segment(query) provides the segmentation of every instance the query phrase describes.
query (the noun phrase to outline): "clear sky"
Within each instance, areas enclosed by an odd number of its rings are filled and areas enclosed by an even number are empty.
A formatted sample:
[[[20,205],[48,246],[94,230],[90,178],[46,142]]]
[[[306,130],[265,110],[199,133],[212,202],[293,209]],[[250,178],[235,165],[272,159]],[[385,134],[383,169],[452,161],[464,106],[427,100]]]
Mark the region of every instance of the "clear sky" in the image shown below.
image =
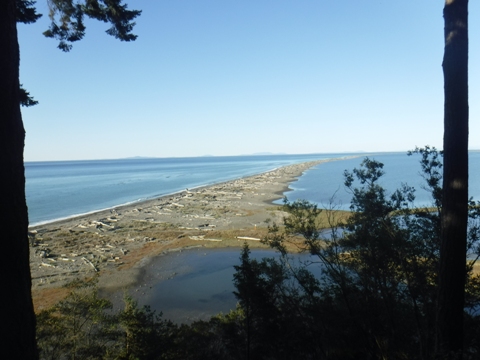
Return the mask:
[[[21,54],[21,82],[40,104],[34,107],[22,109],[26,132],[25,161],[123,158],[135,156],[163,157],[239,155],[263,152],[294,154],[369,151],[403,151],[428,144],[442,149],[443,127],[443,33],[442,0],[393,1],[385,0],[127,0],[130,9],[144,10],[133,32],[139,36],[136,42],[123,43],[105,34],[106,24],[88,21],[86,38],[75,44],[70,54],[59,51],[55,40],[45,38],[41,33],[49,26],[47,0],[37,0],[38,12],[45,15],[34,25],[18,25]],[[480,1],[470,1],[470,149],[480,149]]]

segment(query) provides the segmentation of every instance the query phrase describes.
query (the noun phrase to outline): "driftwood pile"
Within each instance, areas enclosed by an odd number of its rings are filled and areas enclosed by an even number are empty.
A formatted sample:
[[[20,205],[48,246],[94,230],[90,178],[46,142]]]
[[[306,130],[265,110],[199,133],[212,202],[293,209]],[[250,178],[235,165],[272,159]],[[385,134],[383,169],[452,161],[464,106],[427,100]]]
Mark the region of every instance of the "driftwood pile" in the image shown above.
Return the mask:
[[[311,162],[287,166],[262,174],[197,189],[187,189],[183,192],[138,204],[114,209],[37,227],[30,229],[29,237],[32,246],[30,257],[33,284],[39,286],[56,283],[55,287],[78,276],[85,276],[107,269],[115,269],[123,263],[122,259],[131,251],[152,242],[168,243],[173,240],[160,239],[161,235],[153,237],[145,233],[153,229],[180,229],[184,232],[178,237],[200,242],[222,242],[215,235],[215,230],[254,228],[273,214],[278,217],[273,221],[281,221],[283,213],[272,209],[266,214],[267,203],[279,197],[276,193],[285,189],[286,185],[307,169],[320,162]],[[259,241],[259,238],[248,236],[237,236],[238,240]]]

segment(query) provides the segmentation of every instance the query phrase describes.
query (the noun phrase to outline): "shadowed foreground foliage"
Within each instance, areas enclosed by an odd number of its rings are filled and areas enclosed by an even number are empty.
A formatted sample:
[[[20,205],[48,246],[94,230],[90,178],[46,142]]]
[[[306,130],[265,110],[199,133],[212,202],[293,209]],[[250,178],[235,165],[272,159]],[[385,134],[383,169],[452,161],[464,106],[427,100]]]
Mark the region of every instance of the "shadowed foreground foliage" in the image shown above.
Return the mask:
[[[112,305],[110,301],[98,297],[95,280],[84,282],[76,282],[68,285],[72,291],[68,297],[50,309],[42,312],[37,317],[37,341],[40,351],[40,358],[49,359],[164,359],[161,355],[164,349],[170,349],[172,345],[172,336],[176,327],[170,322],[162,319],[161,315],[157,315],[147,307],[139,308],[133,299],[126,297],[124,309],[118,312],[111,311]]]
[[[215,316],[208,321],[198,321],[191,324],[176,325],[158,316],[147,308],[139,309],[133,300],[126,298],[125,309],[113,314],[110,302],[97,297],[95,288],[88,284],[78,284],[70,296],[52,309],[38,315],[38,341],[42,358],[49,359],[354,359],[435,359],[437,289],[439,264],[441,197],[441,154],[428,147],[412,152],[420,155],[425,187],[432,195],[431,207],[419,208],[414,206],[414,189],[405,184],[391,195],[380,184],[384,165],[366,157],[360,168],[345,172],[345,186],[352,194],[351,215],[347,220],[335,221],[334,212],[329,212],[330,234],[318,231],[318,218],[322,210],[307,201],[285,202],[284,208],[288,213],[281,228],[274,223],[264,241],[282,254],[279,258],[251,259],[249,247],[244,245],[234,277],[235,293],[238,300],[237,308],[229,313]],[[480,279],[472,273],[473,265],[479,254],[479,204],[469,201],[468,261],[465,266],[466,288],[464,359],[480,358],[480,323],[477,311],[480,301]],[[304,238],[300,249],[310,254],[309,260],[300,262],[287,253],[288,242],[297,242],[299,234]],[[309,269],[320,265],[322,275],[316,278]]]

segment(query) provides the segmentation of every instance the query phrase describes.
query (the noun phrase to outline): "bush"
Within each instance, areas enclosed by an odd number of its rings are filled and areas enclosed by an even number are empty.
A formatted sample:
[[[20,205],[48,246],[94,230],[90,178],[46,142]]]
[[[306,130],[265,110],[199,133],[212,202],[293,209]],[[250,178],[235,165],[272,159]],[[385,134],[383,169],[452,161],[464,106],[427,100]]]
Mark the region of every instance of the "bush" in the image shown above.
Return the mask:
[[[49,310],[43,311],[37,315],[37,342],[40,352],[40,359],[166,359],[166,354],[173,351],[173,341],[176,328],[172,323],[161,319],[161,314],[157,315],[147,307],[139,308],[134,300],[128,297],[125,298],[125,309],[113,313],[111,302],[105,299],[99,298],[95,280],[90,281],[76,281],[68,285],[71,291],[67,298],[60,302]]]

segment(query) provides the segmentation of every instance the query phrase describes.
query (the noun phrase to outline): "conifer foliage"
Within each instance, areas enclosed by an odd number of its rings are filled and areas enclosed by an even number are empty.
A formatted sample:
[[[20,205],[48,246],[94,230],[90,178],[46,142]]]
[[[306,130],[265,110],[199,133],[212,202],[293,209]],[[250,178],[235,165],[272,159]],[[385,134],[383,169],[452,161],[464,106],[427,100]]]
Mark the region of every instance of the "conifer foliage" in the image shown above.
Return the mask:
[[[52,21],[49,29],[43,33],[45,36],[59,40],[58,47],[62,50],[67,52],[71,50],[73,42],[80,40],[84,37],[86,28],[84,24],[84,16],[111,24],[111,26],[106,33],[122,41],[133,41],[138,37],[131,33],[135,24],[134,19],[142,13],[138,10],[128,10],[126,4],[122,4],[122,0],[86,0],[82,1],[64,0],[49,0],[49,17]]]
[[[38,354],[35,342],[35,318],[31,295],[31,277],[29,265],[28,213],[25,195],[25,175],[23,158],[25,135],[20,106],[31,106],[37,103],[20,84],[19,75],[20,52],[17,31],[17,23],[32,24],[42,16],[36,12],[34,0],[1,0],[0,5],[0,48],[2,52],[0,59],[0,113],[2,117],[0,123],[0,163],[2,167],[2,190],[0,208],[0,213],[2,232],[2,243],[4,252],[12,255],[0,263],[0,272],[5,280],[2,287],[5,294],[0,303],[0,308],[5,309],[0,326],[0,331],[3,335],[2,359],[37,359]],[[69,51],[72,47],[72,43],[81,39],[85,33],[85,26],[83,20],[85,16],[111,24],[107,33],[123,41],[133,41],[137,37],[131,33],[134,25],[133,21],[141,11],[129,10],[121,0],[45,0],[50,10],[51,25],[45,34],[59,41],[59,48],[64,51]]]
[[[134,300],[127,296],[124,300],[125,304],[124,308],[116,311],[112,310],[112,304],[109,300],[99,297],[95,279],[88,281],[75,281],[67,285],[71,292],[68,296],[53,307],[38,314],[37,319],[37,341],[42,359],[166,359],[165,353],[174,353],[172,332],[177,328],[170,322],[162,319],[161,314],[157,314],[148,307],[140,308]]]
[[[441,180],[442,155],[433,148],[428,147],[410,152],[421,155],[422,174],[426,183],[425,187],[432,195],[431,207],[415,207],[415,189],[405,184],[389,195],[381,185],[384,165],[374,160],[366,158],[359,169],[345,172],[345,186],[352,194],[351,215],[344,224],[331,220],[332,232],[329,237],[323,237],[314,220],[318,213],[316,205],[303,201],[285,204],[285,209],[290,215],[286,217],[284,230],[274,225],[266,242],[286,255],[287,243],[298,245],[298,235],[304,236],[303,249],[317,259],[323,270],[323,276],[318,279],[320,286],[313,288],[311,305],[312,313],[317,314],[315,322],[328,330],[316,339],[326,359],[362,358],[415,359],[431,359],[435,357],[436,323],[436,311],[438,300],[438,280],[440,264],[440,244],[442,203]],[[478,290],[479,278],[472,273],[473,265],[479,254],[479,203],[469,202],[469,227],[466,251],[464,255],[463,275],[467,282],[465,297],[469,300],[463,309],[463,315],[469,328],[463,340],[465,344],[465,358],[479,358],[480,352],[475,336],[479,330],[479,318],[474,309],[480,305],[480,299]],[[299,281],[297,285],[307,293],[312,290]]]
[[[236,360],[285,359],[324,359],[333,360],[356,359],[436,359],[436,308],[438,300],[442,198],[439,185],[441,181],[442,155],[433,148],[428,147],[410,152],[419,155],[425,186],[432,196],[431,207],[415,207],[415,189],[404,184],[390,195],[382,185],[383,164],[373,159],[365,158],[360,168],[345,172],[345,186],[352,194],[350,217],[337,219],[331,214],[327,231],[321,229],[317,220],[324,210],[306,201],[285,202],[283,208],[286,212],[283,225],[272,225],[264,242],[280,252],[276,256],[257,260],[245,243],[233,277],[238,307],[227,314],[219,314],[206,321],[196,321],[191,324],[176,325],[156,315],[147,308],[139,309],[134,301],[128,298],[124,309],[112,314],[109,302],[100,298],[81,283],[65,301],[38,316],[38,340],[42,358],[111,359],[176,359],[189,360],[212,359]],[[480,277],[472,272],[475,261],[480,255],[480,203],[469,201],[469,227],[466,256],[469,260],[464,264],[463,273],[466,279],[466,304],[462,311],[465,321],[464,359],[480,359],[480,317],[477,312],[480,301]],[[306,253],[302,260],[295,259],[288,251],[293,246]]]
[[[16,18],[17,22],[28,24],[36,22],[42,15],[36,13],[36,9],[33,7],[36,1],[24,0],[16,0]]]

